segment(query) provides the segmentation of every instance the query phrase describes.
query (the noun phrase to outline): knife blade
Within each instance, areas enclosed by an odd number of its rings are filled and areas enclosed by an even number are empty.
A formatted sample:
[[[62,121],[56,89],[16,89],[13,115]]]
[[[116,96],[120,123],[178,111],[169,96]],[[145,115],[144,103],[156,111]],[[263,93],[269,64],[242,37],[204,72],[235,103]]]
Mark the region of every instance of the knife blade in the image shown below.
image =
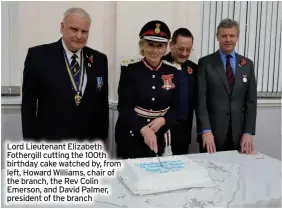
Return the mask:
[[[161,166],[162,168],[163,166],[161,162],[157,153],[155,153],[159,162]]]

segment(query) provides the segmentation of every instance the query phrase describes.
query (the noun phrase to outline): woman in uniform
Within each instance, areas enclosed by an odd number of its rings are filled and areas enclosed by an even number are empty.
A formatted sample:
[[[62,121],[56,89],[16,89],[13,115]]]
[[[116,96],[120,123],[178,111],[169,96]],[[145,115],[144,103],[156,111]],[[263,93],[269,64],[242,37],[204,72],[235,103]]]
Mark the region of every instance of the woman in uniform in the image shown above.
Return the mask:
[[[117,156],[124,159],[129,158],[152,157],[164,154],[170,154],[170,133],[169,129],[180,117],[180,103],[179,98],[181,66],[160,59],[166,54],[167,46],[171,34],[167,25],[161,21],[151,21],[144,25],[139,34],[140,39],[139,43],[140,53],[143,57],[142,59],[123,61],[121,65],[121,71],[118,92],[118,109],[119,115],[115,129],[115,139],[117,146]]]

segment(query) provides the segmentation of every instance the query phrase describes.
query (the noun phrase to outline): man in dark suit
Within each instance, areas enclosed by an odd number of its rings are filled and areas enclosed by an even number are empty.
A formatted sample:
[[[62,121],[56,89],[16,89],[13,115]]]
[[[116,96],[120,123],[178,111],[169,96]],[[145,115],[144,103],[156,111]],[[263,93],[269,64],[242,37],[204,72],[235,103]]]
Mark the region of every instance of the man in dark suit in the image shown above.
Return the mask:
[[[192,34],[188,29],[184,28],[178,28],[174,33],[171,40],[170,45],[170,50],[172,51],[162,58],[170,62],[175,62],[181,65],[182,71],[182,91],[180,101],[181,99],[181,114],[182,118],[176,125],[171,128],[171,143],[172,151],[174,155],[187,154],[189,149],[189,145],[191,142],[191,133],[193,121],[193,115],[195,107],[196,101],[196,77],[198,65],[193,62],[187,59],[190,57],[192,51],[194,38]]]
[[[62,38],[57,42],[33,47],[29,49],[26,57],[23,75],[22,98],[22,104],[21,109],[23,138],[28,140],[41,139],[51,140],[68,139],[94,139],[105,140],[108,136],[109,113],[108,100],[108,65],[107,56],[102,53],[85,46],[87,42],[91,20],[90,16],[83,9],[77,8],[71,8],[65,12],[63,21],[61,27]]]
[[[199,60],[199,64],[197,80],[198,86],[198,99],[196,111],[199,122],[200,137],[199,138],[201,152],[207,152],[212,153],[218,151],[223,151],[240,149],[243,152],[249,154],[253,152],[253,141],[251,136],[255,134],[257,103],[257,88],[253,62],[249,59],[241,55],[237,54],[234,50],[239,37],[239,23],[230,19],[223,19],[217,27],[217,38],[220,49],[214,53],[206,56]]]

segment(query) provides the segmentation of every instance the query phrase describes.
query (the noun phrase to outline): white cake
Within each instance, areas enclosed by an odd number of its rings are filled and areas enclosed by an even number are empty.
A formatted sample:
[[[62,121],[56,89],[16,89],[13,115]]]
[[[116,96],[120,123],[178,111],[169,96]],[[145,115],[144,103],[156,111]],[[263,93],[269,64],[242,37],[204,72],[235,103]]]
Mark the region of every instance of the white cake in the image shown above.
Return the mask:
[[[213,182],[209,177],[208,172],[205,168],[200,166],[185,156],[177,155],[179,156],[174,156],[160,157],[161,165],[157,158],[146,158],[132,159],[124,160],[123,165],[123,169],[119,173],[119,177],[122,182],[135,194],[146,194],[162,192],[195,187],[207,187],[214,186]]]

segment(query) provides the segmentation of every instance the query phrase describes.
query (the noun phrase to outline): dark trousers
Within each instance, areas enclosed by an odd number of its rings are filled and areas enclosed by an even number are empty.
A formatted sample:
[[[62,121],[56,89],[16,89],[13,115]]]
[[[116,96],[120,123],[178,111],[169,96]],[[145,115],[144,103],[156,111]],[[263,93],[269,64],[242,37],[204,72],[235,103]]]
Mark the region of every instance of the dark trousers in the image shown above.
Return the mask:
[[[191,140],[191,130],[188,130],[186,121],[182,121],[170,128],[171,134],[171,147],[173,155],[179,155],[188,154],[189,147]]]
[[[234,145],[232,134],[232,127],[230,122],[229,127],[226,139],[224,143],[221,147],[216,147],[216,152],[221,151],[225,151],[236,150],[236,149]],[[200,148],[199,146],[200,153],[206,153],[207,151],[206,146],[204,149],[203,146],[203,140],[201,139],[199,144]],[[201,135],[200,137],[202,137]]]

